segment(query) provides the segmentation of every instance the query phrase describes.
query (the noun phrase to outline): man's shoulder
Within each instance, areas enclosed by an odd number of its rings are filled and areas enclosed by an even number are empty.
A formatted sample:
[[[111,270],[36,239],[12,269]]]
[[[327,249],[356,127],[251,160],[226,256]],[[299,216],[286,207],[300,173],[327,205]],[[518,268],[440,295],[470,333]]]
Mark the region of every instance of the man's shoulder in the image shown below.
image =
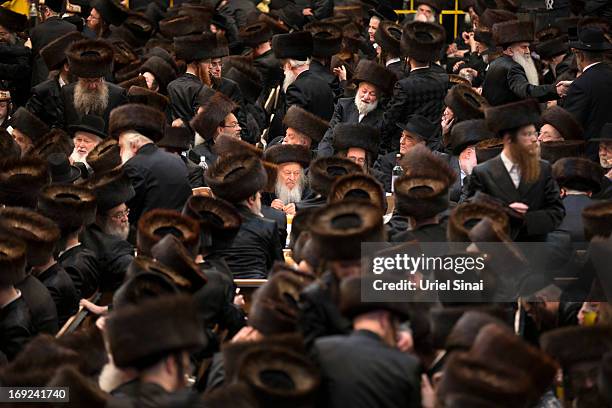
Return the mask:
[[[476,164],[478,165],[474,167],[472,174],[482,174],[490,172],[493,167],[496,166],[501,159],[500,155],[497,155],[497,156],[482,163]]]
[[[32,93],[38,94],[41,95],[47,94],[54,90],[55,89],[60,90],[59,83],[58,83],[56,78],[50,78],[36,85],[32,88]]]

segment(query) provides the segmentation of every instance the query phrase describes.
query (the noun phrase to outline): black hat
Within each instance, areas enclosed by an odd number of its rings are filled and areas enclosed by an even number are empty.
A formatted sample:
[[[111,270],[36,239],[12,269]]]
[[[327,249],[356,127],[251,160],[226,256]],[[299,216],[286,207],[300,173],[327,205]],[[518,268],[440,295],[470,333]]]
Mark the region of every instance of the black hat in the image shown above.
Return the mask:
[[[569,157],[558,160],[552,167],[553,175],[559,186],[580,191],[591,191],[595,193],[599,192],[601,188],[601,183],[603,176],[603,171],[600,166],[588,159],[575,157]]]
[[[189,252],[195,255],[199,248],[200,232],[199,223],[195,220],[176,211],[165,209],[154,209],[145,213],[138,221],[137,246],[140,254],[148,256],[151,254],[151,248],[167,234],[171,234],[177,236]]]
[[[128,176],[124,174],[121,168],[95,175],[93,179],[89,181],[89,185],[92,189],[96,198],[98,214],[102,214],[115,207],[132,199],[135,195],[135,191]]]
[[[385,232],[382,217],[382,211],[377,207],[368,203],[357,201],[347,201],[327,205],[316,210],[312,220],[313,224],[310,230],[313,238],[317,244],[319,255],[325,260],[355,260],[361,258],[361,242],[376,242],[385,240]]]
[[[207,31],[213,16],[215,13],[215,5],[204,4],[207,3],[203,1],[201,5],[197,4],[183,3],[178,11],[178,15],[187,15],[193,18],[194,20],[202,22],[205,26]],[[217,3],[221,3],[218,0]]]
[[[328,199],[329,203],[341,202],[345,200],[364,200],[375,205],[382,211],[386,211],[386,202],[384,189],[381,183],[372,176],[368,174],[361,174],[357,173],[339,177],[333,184]]]
[[[68,129],[73,135],[78,131],[89,133],[93,134],[103,139],[107,139],[108,135],[105,131],[105,122],[103,118],[99,116],[90,114],[86,114],[81,117],[80,122],[69,126]]]
[[[176,351],[198,349],[204,347],[206,343],[202,323],[198,317],[198,313],[195,303],[189,296],[165,296],[155,299],[147,300],[136,306],[127,306],[115,312],[108,318],[106,328],[107,338],[114,363],[117,367],[124,368],[132,367],[143,368],[171,353]]]
[[[246,46],[253,48],[257,46],[262,43],[269,41],[272,37],[272,32],[269,26],[264,22],[258,22],[247,26],[242,29],[239,34],[242,41]]]
[[[485,120],[488,128],[497,134],[506,130],[529,125],[537,125],[539,121],[540,108],[536,100],[532,99],[527,99],[519,101],[497,106],[492,106],[485,109]]]
[[[150,72],[155,78],[159,87],[159,92],[163,94],[166,93],[167,85],[176,78],[176,70],[162,58],[154,55],[149,57],[139,69],[140,73]]]
[[[270,28],[274,34],[281,34],[288,33],[289,29],[285,23],[280,19],[274,17],[268,14],[260,13],[258,17],[258,21],[261,22],[266,23]]]
[[[113,48],[106,41],[100,40],[85,40],[72,43],[66,51],[66,55],[70,66],[71,73],[78,77],[87,78],[94,78],[105,77],[111,70],[114,53]]]
[[[569,112],[563,108],[555,105],[548,108],[541,114],[540,120],[541,124],[548,124],[555,128],[562,136],[566,140],[582,140],[582,135],[583,131],[582,127],[575,118],[572,113]]]
[[[242,94],[245,98],[245,99],[251,103],[255,103],[263,90],[261,75],[255,68],[248,67],[256,71],[248,73],[235,67],[231,67],[228,71],[223,73],[223,76],[228,79],[235,81],[238,85]]]
[[[612,50],[612,45],[608,39],[606,38],[602,29],[598,27],[585,27],[578,31],[578,41],[570,41],[569,46],[572,48],[585,51],[596,52],[600,52]]]
[[[569,50],[567,41],[567,37],[563,36],[551,39],[545,42],[542,42],[537,45],[535,50],[542,60],[546,60],[550,59],[559,55],[566,54]]]
[[[136,131],[156,142],[162,138],[166,119],[164,113],[157,109],[143,104],[128,103],[120,106],[112,110],[110,114],[108,130],[110,135],[115,138],[119,137],[120,133],[126,131]]]
[[[0,26],[1,26],[12,32],[20,32],[25,30],[28,23],[28,19],[26,15],[15,12],[5,7],[0,7]]]
[[[189,253],[179,238],[171,234],[167,234],[151,248],[151,254],[156,260],[177,273],[179,277],[186,281],[186,285],[176,285],[180,288],[186,290],[191,293],[194,293],[207,283],[207,278],[195,261],[193,255]]]
[[[264,153],[264,159],[275,164],[292,163],[299,163],[303,168],[307,168],[309,166],[311,159],[311,152],[307,147],[300,145],[279,144],[266,149]]]
[[[394,9],[384,4],[378,3],[376,7],[370,10],[370,16],[376,16],[381,19],[381,21],[389,20],[390,21],[395,22],[398,20],[398,16]]]
[[[263,158],[263,151],[257,147],[234,136],[221,134],[217,137],[213,146],[213,152],[219,156],[224,156],[230,154],[244,153],[253,155],[261,159]]]
[[[165,112],[170,103],[169,98],[155,91],[149,90],[148,88],[137,86],[133,86],[128,89],[127,95],[129,103],[141,104],[149,106],[158,110],[162,112]]]
[[[211,44],[212,48],[210,51],[210,58],[222,58],[228,56],[230,54],[228,41],[224,34],[220,33],[216,33],[215,37],[215,41]]]
[[[438,24],[417,21],[407,24],[404,28],[401,41],[401,47],[402,55],[407,56],[419,62],[433,62],[439,60],[441,50],[445,42],[446,34],[443,26]]]
[[[227,18],[223,15],[217,12],[213,16],[211,21],[210,24],[215,26],[220,30],[227,31],[230,26]]]
[[[360,61],[351,80],[355,83],[366,82],[377,87],[382,92],[388,94],[392,93],[394,84],[396,80],[395,74],[386,68],[372,61],[370,61],[365,59]]]
[[[194,195],[188,199],[182,213],[196,220],[200,223],[200,233],[201,247],[209,249],[213,251],[230,247],[241,226],[242,221],[240,215],[231,204],[221,199]]]
[[[67,155],[60,153],[55,153],[48,156],[47,160],[51,177],[51,184],[71,184],[81,176],[81,172],[79,168],[70,164]]]
[[[484,109],[489,105],[485,98],[478,93],[475,89],[470,86],[462,85],[455,85],[450,89],[445,98],[444,102],[454,113],[455,122],[458,123],[465,120],[474,119],[484,119]]]
[[[488,8],[480,15],[479,22],[479,29],[486,29],[485,32],[491,32],[495,24],[503,22],[510,21],[518,20],[517,15],[509,11],[500,9],[492,8]]]
[[[159,31],[168,38],[173,39],[179,37],[188,36],[193,34],[198,35],[208,29],[204,22],[198,20],[188,15],[177,16],[171,16],[159,21]]]
[[[174,127],[166,125],[164,133],[164,137],[156,143],[160,147],[161,147],[177,151],[184,151],[189,150],[191,142],[192,134],[188,127]]]
[[[219,125],[223,122],[226,116],[236,109],[236,104],[229,98],[220,92],[216,92],[202,107],[202,111],[197,114],[190,122],[191,127],[205,140],[211,140],[215,134]]]
[[[128,18],[124,21],[123,26],[127,28],[133,35],[137,40],[138,46],[144,45],[151,36],[156,27],[155,23],[148,18],[145,14],[138,12],[130,12]]]
[[[292,105],[287,111],[283,119],[283,123],[286,127],[291,128],[308,137],[316,144],[322,139],[329,126],[329,122],[311,113],[296,105]]]
[[[374,37],[377,44],[382,48],[383,52],[399,57],[401,53],[401,46],[402,30],[401,26],[396,23],[389,21],[382,21],[379,25]]]
[[[594,203],[584,208],[582,212],[582,217],[584,228],[585,238],[589,241],[594,237],[598,236],[606,238],[610,236],[612,232],[612,202],[608,201],[602,201]]]
[[[164,60],[167,64],[171,66],[175,73],[175,76],[178,69],[178,65],[177,67],[176,62],[168,50],[165,49],[160,46],[155,46],[150,48],[145,55],[145,58],[150,58],[154,56],[158,57]],[[172,48],[172,42],[169,41],[168,48]]]
[[[272,47],[275,57],[279,59],[286,59],[305,60],[311,57],[313,52],[313,38],[311,33],[307,31],[297,31],[286,34],[278,34],[272,37]]]
[[[114,52],[113,57],[115,76],[117,80],[123,80],[125,76],[118,77],[118,74],[126,75],[126,69],[131,70],[133,66],[141,63],[134,49],[139,47],[140,45],[137,40],[128,29],[123,26],[119,27],[113,28],[112,33],[108,38]],[[126,64],[131,67],[127,69]]]
[[[0,129],[0,157],[1,157],[0,161],[11,159],[17,159],[21,157],[21,150],[19,146],[15,141],[13,137],[4,129]]]
[[[339,157],[329,157],[325,158],[320,158],[312,162],[309,169],[309,178],[310,188],[317,193],[322,195],[323,197],[327,197],[335,180],[341,176],[354,173],[363,173],[363,168],[352,161],[348,159]]]
[[[481,141],[477,143],[475,147],[477,160],[477,163],[483,163],[499,155],[503,149],[503,138],[489,138]]]
[[[119,26],[128,18],[129,14],[129,10],[125,8],[120,4],[112,0],[91,0],[90,7],[96,9],[107,23],[112,25]]]
[[[592,138],[588,141],[592,142],[607,141],[612,141],[612,123],[607,123],[605,124],[604,124],[601,130],[600,135],[599,137]]]
[[[487,127],[484,119],[474,119],[460,122],[452,127],[450,137],[446,146],[452,153],[452,154],[457,156],[466,148],[472,145],[475,145],[484,140],[493,138],[496,135],[490,131]]]
[[[86,161],[96,175],[106,173],[121,166],[122,162],[120,154],[120,149],[117,140],[110,138],[100,143],[91,150],[87,156]]]
[[[312,33],[313,47],[312,56],[322,58],[330,57],[340,51],[342,46],[342,30],[338,26],[328,23],[314,22],[305,26],[304,29]]]
[[[340,123],[333,128],[333,147],[336,152],[348,149],[352,147],[357,148],[361,148],[368,152],[373,160],[377,157],[380,143],[380,131],[376,128],[362,124],[354,124]]]
[[[47,163],[37,157],[23,157],[25,158],[8,159],[0,162],[0,203],[9,206],[18,206],[31,208],[35,208],[38,194],[41,188],[45,185],[49,183],[50,179]]]
[[[43,188],[40,193],[38,200],[38,211],[44,215],[57,223],[60,228],[73,228],[88,225],[95,221],[96,207],[96,201],[95,196],[90,188],[82,186],[62,185],[50,185]]]
[[[443,7],[441,3],[441,0],[416,0],[415,3],[415,7],[417,7],[422,4],[426,5],[430,7],[438,13],[442,11]]]
[[[0,274],[0,286],[4,287],[17,284],[25,278],[26,258],[26,253],[27,247],[24,241],[6,233],[2,233],[0,237],[0,270],[2,271]]]
[[[534,29],[533,22],[527,21],[512,20],[494,24],[492,29],[494,42],[499,46],[506,46],[514,43],[523,42],[532,42],[534,38]]]
[[[74,31],[67,33],[49,43],[39,51],[41,57],[49,70],[55,70],[60,68],[67,59],[66,55],[66,51],[71,45],[73,43],[84,39],[83,35],[77,31]]]
[[[576,363],[585,362],[599,362],[604,354],[612,350],[612,328],[605,325],[597,326],[576,326],[560,328],[546,332],[540,338],[540,344],[544,352],[554,357],[561,365],[564,369],[568,369]]]
[[[61,234],[59,229],[55,222],[44,216],[32,210],[23,208],[11,207],[0,208],[0,230],[9,235],[20,239],[24,241],[27,247],[26,256],[28,266],[39,266],[45,264],[49,259],[53,252]]]
[[[249,153],[238,153],[220,157],[213,165],[209,167],[205,175],[205,180],[215,195],[234,204],[242,202],[253,195],[257,192],[263,190],[268,181],[268,177],[262,161],[257,157]]]
[[[15,113],[11,117],[10,121],[12,127],[18,130],[30,138],[33,143],[35,143],[46,135],[50,130],[48,126],[36,116],[25,108],[20,106]]]
[[[424,141],[430,140],[436,136],[437,125],[429,120],[424,116],[417,114],[413,114],[408,117],[406,124],[398,123],[397,126],[401,129],[406,131],[413,135],[417,136]]]

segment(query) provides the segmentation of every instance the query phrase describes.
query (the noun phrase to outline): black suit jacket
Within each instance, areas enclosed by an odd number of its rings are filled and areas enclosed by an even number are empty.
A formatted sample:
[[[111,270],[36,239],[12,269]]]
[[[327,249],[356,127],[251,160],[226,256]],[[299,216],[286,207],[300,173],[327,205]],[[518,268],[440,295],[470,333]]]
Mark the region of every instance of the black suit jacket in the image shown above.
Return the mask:
[[[0,355],[4,354],[10,362],[37,332],[32,322],[31,312],[22,295],[10,303],[0,308]]]
[[[529,210],[525,215],[525,222],[515,239],[521,241],[540,241],[544,239],[546,234],[554,230],[559,226],[565,215],[565,210],[559,195],[559,187],[552,177],[550,164],[545,161],[540,161],[541,175],[535,183],[525,183],[521,181],[517,190],[499,155],[492,159],[478,165],[474,169],[463,191],[462,199],[473,196],[480,190],[499,199],[506,205],[516,202],[521,202],[529,206]]]
[[[586,70],[581,76],[574,80],[565,98],[562,99],[559,104],[573,115],[584,128],[584,139],[588,141],[593,138],[599,137],[602,128],[605,123],[612,122],[612,103],[610,95],[612,95],[612,67],[604,63],[600,63]],[[587,154],[593,160],[598,161],[598,143],[589,143],[587,146]]]
[[[56,263],[48,268],[36,277],[45,285],[48,290],[55,303],[58,315],[58,323],[61,328],[69,317],[75,314],[79,307],[79,298],[78,293],[71,278],[59,263]]]
[[[310,112],[320,117],[325,120],[330,120],[332,116],[334,107],[334,97],[329,85],[315,74],[308,70],[301,73],[297,78],[294,83],[289,86],[285,94],[285,101],[286,105],[282,117],[288,108],[293,105],[297,105]]]
[[[96,254],[82,245],[78,245],[67,250],[59,255],[57,259],[59,264],[61,265],[71,278],[80,297],[81,298],[88,298],[92,296],[99,287],[100,273],[100,268],[98,258]]]
[[[63,126],[62,105],[61,89],[57,76],[40,83],[32,88],[30,98],[26,104],[26,108],[51,127],[59,127]]]
[[[169,83],[167,87],[168,95],[170,102],[171,111],[173,120],[179,118],[188,123],[194,116],[196,109],[196,98],[205,86],[197,76],[188,73],[185,73]]]
[[[135,155],[123,165],[124,172],[129,176],[136,193],[135,197],[127,203],[130,210],[130,224],[135,225],[141,215],[152,209],[163,208],[181,211],[186,201],[191,195],[191,190],[187,168],[180,158],[159,148],[155,144],[151,143],[141,147]]]
[[[274,55],[271,49],[269,51],[253,59],[253,66],[262,74],[264,82],[264,92],[266,99],[272,87],[274,88],[283,82],[283,71],[280,66],[280,62]]]
[[[330,122],[330,127],[326,132],[323,138],[318,144],[317,157],[328,157],[334,155],[333,142],[333,130],[335,126],[341,123],[350,124],[361,124],[368,125],[381,130],[383,126],[383,108],[379,105],[376,109],[369,113],[359,123],[359,114],[353,98],[340,98],[336,104],[332,118]]]
[[[59,329],[58,322],[58,315],[55,303],[49,291],[38,279],[29,274],[23,281],[14,286],[21,291],[22,296],[31,312],[32,322],[37,334],[40,333],[55,335]]]
[[[585,195],[567,195],[562,201],[566,211],[565,217],[563,219],[557,230],[566,233],[570,236],[572,243],[579,244],[585,244],[584,227],[582,217],[582,211],[584,208],[597,202],[597,201]]]
[[[320,338],[315,343],[314,353],[321,369],[322,401],[318,405],[330,408],[342,408],[346,407],[357,408],[365,407],[392,408],[421,407],[420,381],[421,369],[419,361],[416,357],[388,345],[375,333],[365,330],[357,330],[346,336],[337,336]]]
[[[76,26],[69,22],[57,17],[51,17],[33,28],[30,32],[30,37],[32,45],[32,54],[33,60],[32,79],[31,86],[34,86],[46,80],[49,73],[47,67],[39,53],[42,48],[63,35],[76,30]]]
[[[527,79],[525,72],[521,65],[516,62],[509,56],[504,55],[491,62],[484,81],[482,94],[492,106],[501,105],[529,98],[535,98],[542,102],[558,99],[558,95],[555,86],[551,84],[535,86],[530,84]]]
[[[318,61],[314,60],[310,62],[310,71],[316,75],[321,79],[326,82],[332,91],[335,100],[341,97],[344,93],[344,89],[340,86],[340,82],[337,76],[330,72],[330,70]]]
[[[409,65],[408,65],[403,61],[396,61],[386,66],[387,70],[388,69],[395,74],[396,78],[398,81],[406,77],[407,76],[410,69]]]

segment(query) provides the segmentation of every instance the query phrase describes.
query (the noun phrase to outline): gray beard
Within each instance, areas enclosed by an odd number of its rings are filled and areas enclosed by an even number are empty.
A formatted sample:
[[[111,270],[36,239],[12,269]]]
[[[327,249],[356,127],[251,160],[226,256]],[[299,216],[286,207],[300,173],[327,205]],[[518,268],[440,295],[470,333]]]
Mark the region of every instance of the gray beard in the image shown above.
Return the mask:
[[[70,156],[70,160],[73,162],[77,162],[86,163],[87,154],[85,154],[83,155],[77,152],[75,148]]]
[[[125,227],[112,225],[110,220],[103,225],[102,229],[104,233],[117,237],[123,240],[127,240],[129,233],[129,224],[126,222]]]
[[[612,159],[610,158],[608,158],[600,157],[600,164],[602,168],[607,170],[612,168]]]
[[[284,72],[284,76],[283,87],[282,85],[283,92],[286,92],[289,86],[294,83],[297,77],[297,76],[293,74],[293,72],[289,70],[285,70]]]
[[[537,70],[531,56],[526,57],[522,54],[514,53],[512,57],[513,60],[523,67],[524,70],[529,83],[535,86],[539,85],[539,78]]]
[[[96,91],[90,91],[88,90],[78,82],[76,83],[74,94],[74,99],[73,99],[76,112],[81,116],[88,114],[94,114],[102,117],[109,103],[109,88],[105,81]]]
[[[275,191],[276,197],[280,200],[286,205],[292,203],[297,203],[301,201],[303,188],[303,182],[301,178],[300,180],[293,189],[286,188],[286,185],[281,182],[277,182],[275,187]]]
[[[372,103],[367,103],[363,102],[360,100],[358,95],[356,95],[354,101],[358,111],[360,115],[364,115],[364,116],[368,114],[377,108],[378,104],[378,100]]]

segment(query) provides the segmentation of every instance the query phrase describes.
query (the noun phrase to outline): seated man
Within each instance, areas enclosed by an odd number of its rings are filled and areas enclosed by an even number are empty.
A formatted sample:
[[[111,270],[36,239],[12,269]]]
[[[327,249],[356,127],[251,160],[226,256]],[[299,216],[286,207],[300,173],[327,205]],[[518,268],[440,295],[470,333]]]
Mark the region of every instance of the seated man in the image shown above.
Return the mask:
[[[288,214],[295,215],[296,209],[295,204],[311,194],[306,182],[305,170],[309,167],[311,157],[310,152],[305,146],[297,145],[284,144],[271,147],[265,151],[264,159],[278,166],[277,173],[277,177],[273,193],[264,193],[263,199],[263,203]]]
[[[552,106],[543,112],[540,117],[542,125],[539,132],[538,141],[543,142],[553,142],[569,140],[583,140],[583,130],[581,125],[576,120],[573,115],[564,109],[558,106]]]

